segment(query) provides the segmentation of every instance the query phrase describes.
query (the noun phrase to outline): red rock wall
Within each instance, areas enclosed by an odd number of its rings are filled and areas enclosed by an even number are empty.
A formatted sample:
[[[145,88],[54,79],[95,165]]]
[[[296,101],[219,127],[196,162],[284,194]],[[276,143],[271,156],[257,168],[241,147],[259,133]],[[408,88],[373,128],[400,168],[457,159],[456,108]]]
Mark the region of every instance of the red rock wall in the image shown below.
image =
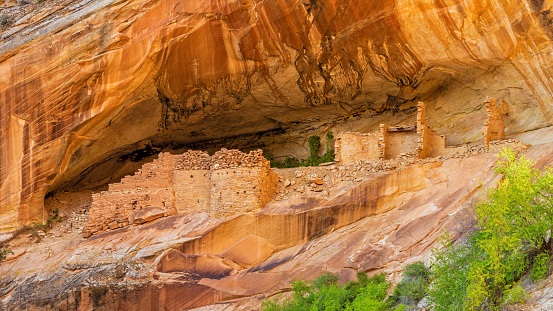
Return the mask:
[[[460,83],[459,91],[448,90],[450,98],[462,99],[465,105],[449,104],[446,116],[437,115],[436,119],[460,118],[457,127],[467,131],[479,132],[470,126],[480,111],[469,103],[487,91],[483,80],[473,87],[475,79],[496,69],[507,74],[487,77],[493,91],[509,93],[512,98],[520,99],[519,111],[530,110],[535,113],[517,114],[512,125],[518,132],[552,123],[553,81],[550,66],[553,48],[549,16],[552,4],[546,1],[455,1],[451,0],[381,1],[368,0],[350,1],[217,1],[133,0],[124,2],[108,1],[87,6],[57,5],[39,14],[28,14],[28,20],[2,32],[0,50],[0,230],[10,230],[30,221],[43,218],[42,201],[47,192],[61,189],[80,177],[83,172],[124,150],[130,152],[143,142],[155,137],[182,145],[274,130],[303,133],[305,128],[315,129],[312,124],[329,124],[352,116],[364,108],[379,114],[415,98],[428,96],[439,102],[444,86]],[[317,114],[319,121],[314,123],[308,116]],[[440,128],[451,127],[444,122]]]

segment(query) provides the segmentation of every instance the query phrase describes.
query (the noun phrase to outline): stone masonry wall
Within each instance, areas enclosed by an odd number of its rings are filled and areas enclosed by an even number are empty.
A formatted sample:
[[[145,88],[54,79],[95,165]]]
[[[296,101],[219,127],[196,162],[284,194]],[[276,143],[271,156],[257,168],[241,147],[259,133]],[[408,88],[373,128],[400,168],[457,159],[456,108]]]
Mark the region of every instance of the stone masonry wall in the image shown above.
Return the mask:
[[[395,158],[402,154],[407,154],[412,153],[416,150],[418,146],[417,133],[413,131],[400,131],[396,132],[388,131],[387,134],[387,138],[385,156],[386,159]]]
[[[425,114],[425,106],[423,102],[419,102],[417,108],[418,108],[417,119],[418,153],[418,157],[421,158],[434,157],[446,154],[446,141],[445,137],[440,135],[431,129],[431,127],[426,123]]]
[[[340,163],[352,163],[360,160],[365,161],[377,161],[380,157],[380,151],[378,143],[380,132],[370,133],[359,133],[345,132],[337,135],[335,142],[335,148],[336,160]]]
[[[210,206],[211,172],[210,170],[176,170],[174,174],[175,206],[179,214],[193,212],[204,211]]]
[[[269,161],[264,158],[260,149],[246,154],[236,150],[223,149],[212,156],[196,151],[190,151],[182,155],[177,162],[174,178],[174,184],[177,210],[181,213],[196,211],[207,211],[213,216],[222,217],[238,213],[243,213],[262,208],[271,200],[274,195],[277,181],[276,175],[271,170]]]
[[[489,147],[489,142],[497,140],[506,140],[505,127],[502,110],[497,104],[497,99],[492,97],[487,97],[485,101],[486,107],[487,118],[484,124],[482,131],[486,147]],[[507,105],[502,103],[503,107]]]
[[[244,213],[264,207],[273,197],[278,179],[277,175],[269,168],[271,167],[248,167],[217,169],[212,172],[211,177],[210,213],[217,217],[226,216],[238,213]]]
[[[269,161],[264,158],[260,149],[247,154],[236,150],[223,149],[212,156],[202,151],[189,151],[181,155],[172,155],[168,153],[161,153],[158,159],[146,164],[134,175],[123,178],[120,183],[109,185],[109,190],[93,195],[93,201],[83,235],[87,237],[93,234],[130,225],[133,220],[138,223],[173,214],[202,211],[207,211],[213,216],[226,216],[262,208],[273,198],[278,178],[271,170]]]
[[[111,229],[115,229],[129,225],[129,216],[134,212],[142,209],[146,207],[157,207],[165,210],[166,214],[172,214],[176,213],[173,185],[173,174],[177,156],[166,153],[160,153],[158,158],[152,162],[145,164],[133,175],[124,177],[119,183],[109,185],[108,191],[104,191],[93,195],[93,201],[88,216],[87,224],[83,232],[83,236],[87,237],[93,234]]]
[[[388,126],[381,123],[379,132],[376,132],[367,134],[363,133],[347,132],[338,134],[336,139],[335,146],[336,158],[339,163],[346,164],[360,161],[376,161],[380,159],[391,159],[399,156],[424,158],[450,154],[453,150],[446,150],[446,142],[445,137],[440,135],[431,129],[425,119],[425,104],[419,101],[418,105],[417,122],[416,126]]]

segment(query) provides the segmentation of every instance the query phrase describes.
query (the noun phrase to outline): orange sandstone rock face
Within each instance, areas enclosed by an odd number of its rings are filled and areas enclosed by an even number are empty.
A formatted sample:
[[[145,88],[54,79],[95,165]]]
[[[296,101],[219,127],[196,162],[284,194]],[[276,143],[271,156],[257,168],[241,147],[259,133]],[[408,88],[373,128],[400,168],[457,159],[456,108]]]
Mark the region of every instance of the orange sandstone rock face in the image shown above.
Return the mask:
[[[111,182],[136,170],[146,158],[160,151],[195,145],[219,147],[224,144],[247,148],[259,145],[269,146],[276,156],[283,156],[293,146],[305,146],[305,131],[329,130],[376,131],[379,123],[391,124],[406,119],[414,120],[415,99],[422,97],[427,104],[427,117],[439,135],[447,134],[454,144],[481,139],[480,126],[474,127],[475,120],[485,120],[482,98],[489,95],[505,98],[511,112],[505,122],[509,132],[519,132],[551,124],[552,76],[549,71],[553,45],[548,1],[476,1],[472,2],[417,0],[296,1],[278,0],[239,0],[209,1],[140,0],[124,1],[105,0],[98,2],[54,2],[36,5],[36,12],[16,20],[11,27],[2,31],[0,47],[0,230],[11,230],[27,222],[44,218],[43,199],[48,192],[71,187],[92,187]],[[297,153],[306,153],[305,149],[294,147]]]
[[[0,293],[0,309],[13,310],[35,309],[46,310],[182,310],[214,304],[228,305],[228,310],[257,310],[261,300],[288,289],[294,279],[310,280],[326,271],[340,273],[343,279],[354,277],[355,271],[388,273],[391,280],[397,280],[404,265],[419,260],[427,260],[443,229],[448,228],[454,241],[475,225],[474,217],[468,210],[480,191],[493,186],[500,177],[492,170],[497,159],[491,152],[474,156],[431,161],[397,170],[374,173],[360,181],[343,184],[336,195],[325,199],[306,196],[272,202],[261,211],[222,219],[211,218],[204,213],[174,215],[137,226],[131,226],[93,235],[87,239],[45,237],[42,243],[24,250],[13,248],[20,255],[0,264],[0,284],[5,284]],[[553,164],[553,143],[548,143],[527,149],[527,156],[536,160],[539,169]]]

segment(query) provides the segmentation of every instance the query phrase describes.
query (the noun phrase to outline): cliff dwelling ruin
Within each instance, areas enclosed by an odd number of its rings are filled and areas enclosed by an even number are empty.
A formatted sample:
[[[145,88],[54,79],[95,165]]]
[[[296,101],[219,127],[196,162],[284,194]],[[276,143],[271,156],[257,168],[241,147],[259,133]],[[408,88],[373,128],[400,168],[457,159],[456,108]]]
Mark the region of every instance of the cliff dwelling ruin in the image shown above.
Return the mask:
[[[108,190],[93,195],[93,201],[88,217],[88,222],[83,231],[83,236],[87,237],[96,233],[142,223],[161,217],[194,212],[206,212],[215,217],[223,217],[261,209],[274,197],[278,178],[271,168],[269,162],[263,155],[261,150],[252,151],[248,154],[235,150],[228,150],[224,148],[210,156],[207,152],[192,150],[180,155],[160,153],[158,159],[146,164],[133,175],[124,177],[119,183],[110,184]],[[417,106],[417,124],[412,126],[394,126],[380,125],[380,131],[372,133],[340,133],[335,140],[336,161],[341,165],[359,161],[372,162],[403,157],[420,159],[451,155],[465,152],[465,147],[447,146],[445,137],[436,133],[425,121],[425,103],[419,102]],[[487,117],[483,130],[485,144],[488,149],[490,142],[505,139],[505,130],[502,109],[498,107],[496,98],[486,98]]]
[[[169,153],[160,153],[158,159],[146,164],[134,175],[125,177],[118,183],[109,185],[109,189],[93,195],[93,202],[89,212],[87,225],[83,231],[85,237],[110,229],[116,229],[170,215],[204,211],[217,217],[249,212],[264,207],[274,196],[277,177],[270,167],[269,161],[264,158],[260,149],[247,154],[236,150],[221,149],[212,156],[204,152],[191,150],[181,155],[173,155]]]
[[[336,161],[342,164],[352,163],[358,161],[377,161],[383,159],[392,159],[400,156],[422,158],[451,155],[459,152],[464,147],[446,146],[446,137],[438,134],[426,123],[425,105],[422,101],[417,104],[417,120],[416,125],[409,125],[389,126],[381,123],[379,132],[368,133],[346,132],[337,135],[335,145]],[[497,106],[497,98],[487,97],[485,101],[487,117],[482,130],[485,145],[488,149],[490,141],[506,140],[505,127],[503,116],[506,110],[506,103],[502,100],[502,106]]]

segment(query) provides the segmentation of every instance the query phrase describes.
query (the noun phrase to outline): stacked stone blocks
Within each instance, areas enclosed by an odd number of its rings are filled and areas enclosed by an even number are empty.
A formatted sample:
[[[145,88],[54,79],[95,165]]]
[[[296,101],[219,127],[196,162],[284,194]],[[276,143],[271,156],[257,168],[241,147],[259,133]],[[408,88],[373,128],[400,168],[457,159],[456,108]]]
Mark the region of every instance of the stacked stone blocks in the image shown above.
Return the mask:
[[[489,148],[489,144],[491,141],[502,140],[506,139],[504,119],[503,116],[505,108],[499,107],[497,103],[497,99],[492,97],[487,97],[485,101],[487,118],[484,124],[482,131],[484,137],[484,141],[487,148]],[[504,100],[501,106],[506,107]]]
[[[123,178],[120,183],[109,185],[109,190],[94,195],[92,204],[83,236],[87,237],[93,234],[130,225],[131,216],[145,208],[165,211],[163,216],[179,213],[198,212],[208,212],[211,216],[221,217],[250,211],[262,208],[273,198],[278,179],[271,169],[269,161],[264,158],[260,149],[247,154],[236,150],[221,149],[212,156],[204,152],[191,150],[181,155],[174,155],[167,153],[161,153],[158,159],[146,164],[134,175]]]

